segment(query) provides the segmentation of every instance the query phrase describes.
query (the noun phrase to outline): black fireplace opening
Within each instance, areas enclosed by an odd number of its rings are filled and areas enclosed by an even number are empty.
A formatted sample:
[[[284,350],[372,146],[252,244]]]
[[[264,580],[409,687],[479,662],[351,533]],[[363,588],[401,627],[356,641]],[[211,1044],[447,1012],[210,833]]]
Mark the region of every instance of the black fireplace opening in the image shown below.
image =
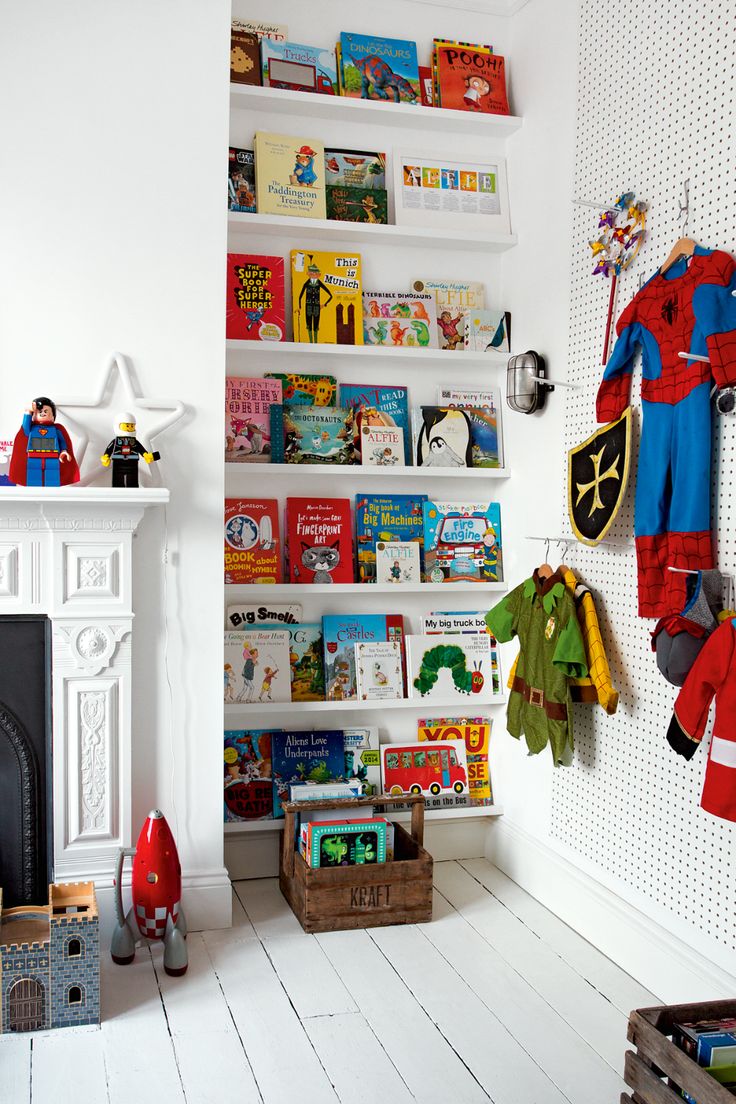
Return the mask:
[[[0,884],[4,909],[26,904],[44,904],[47,899],[49,883],[53,881],[51,730],[51,621],[44,615],[10,615],[0,617]]]

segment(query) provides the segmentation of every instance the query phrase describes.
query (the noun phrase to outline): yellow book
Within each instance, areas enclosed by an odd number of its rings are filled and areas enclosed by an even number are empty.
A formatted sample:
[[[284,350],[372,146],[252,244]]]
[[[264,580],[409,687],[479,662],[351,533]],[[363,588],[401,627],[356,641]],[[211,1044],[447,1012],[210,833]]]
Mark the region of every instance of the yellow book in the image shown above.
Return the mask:
[[[294,341],[300,342],[363,345],[361,266],[360,254],[353,253],[339,253],[293,250],[291,254],[291,273],[293,328]]]
[[[257,210],[259,214],[271,214],[326,219],[324,168],[324,145],[316,140],[258,131],[254,139]]]

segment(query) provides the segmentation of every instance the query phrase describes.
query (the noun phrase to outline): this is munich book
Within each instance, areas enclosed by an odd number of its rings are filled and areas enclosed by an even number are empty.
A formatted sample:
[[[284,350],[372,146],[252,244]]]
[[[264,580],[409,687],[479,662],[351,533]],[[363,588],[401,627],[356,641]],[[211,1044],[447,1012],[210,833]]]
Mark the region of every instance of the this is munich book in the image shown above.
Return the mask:
[[[313,731],[283,731],[274,733],[271,742],[271,752],[273,779],[273,818],[284,817],[282,802],[289,800],[289,787],[293,783],[341,781],[345,779],[345,758],[344,735],[342,730],[317,730]]]
[[[410,466],[412,454],[411,434],[409,421],[408,388],[401,386],[378,386],[362,384],[340,384],[339,395],[341,407],[354,408],[356,415],[353,429],[354,445],[359,455],[361,451],[361,436],[363,427],[397,426],[402,429],[404,438],[404,463]]]
[[[420,103],[421,97],[416,42],[354,33],[341,32],[339,45],[341,95],[387,102]]]
[[[255,167],[254,154],[252,150],[229,147],[228,178],[228,211],[256,213],[255,179]]]
[[[423,505],[424,535],[424,562],[425,580],[432,582],[494,582],[503,580],[502,542],[500,508],[499,503],[455,502],[441,502],[425,501]]]
[[[282,399],[284,403],[323,407],[331,407],[336,405],[337,393],[337,382],[335,377],[327,374],[307,373],[273,373],[266,373],[266,378],[280,380],[282,384]]]
[[[342,498],[304,498],[290,497],[286,499],[285,520],[287,576],[290,583],[310,584],[353,583],[353,548],[350,500]]]
[[[285,322],[285,302],[284,259],[280,257],[246,254],[227,254],[226,339],[282,341],[286,339]]]
[[[229,584],[262,584],[282,582],[280,533],[279,528],[279,505],[277,499],[240,499],[226,498],[224,518],[224,583]]]
[[[224,736],[224,822],[240,822],[273,818],[273,786],[271,770],[271,739],[274,729],[266,730],[226,730]]]
[[[256,162],[256,187],[257,207],[259,214],[283,215],[324,219],[326,215],[324,171],[324,145],[317,140],[258,131],[255,135],[254,146]]]
[[[365,344],[397,347],[438,348],[438,343],[434,296],[430,293],[363,291],[363,327]]]
[[[331,95],[338,95],[338,86],[335,53],[333,49],[307,45],[286,41],[262,40],[261,46],[263,86]]]
[[[388,543],[394,541],[404,542],[415,541],[419,544],[421,562],[424,536],[423,508],[428,496],[422,494],[406,495],[386,495],[370,494],[355,496],[355,518],[359,582],[371,583],[376,582],[376,546],[378,542]]]
[[[273,404],[279,404],[283,398],[280,380],[266,378],[256,379],[245,377],[227,376],[225,392],[225,461],[231,463],[269,463],[271,451],[271,434],[270,411]]]
[[[356,253],[335,253],[320,251],[292,250],[291,257],[293,335],[295,342],[363,345],[361,266],[361,256]]]
[[[326,700],[352,700],[357,698],[357,683],[355,653],[355,643],[395,640],[400,642],[403,656],[404,622],[402,614],[359,614],[355,615],[324,615],[323,620]]]
[[[272,405],[270,411],[272,451],[272,462],[277,463],[349,465],[355,463],[355,450],[353,436],[355,414],[351,408],[320,407],[286,403],[282,405]]]

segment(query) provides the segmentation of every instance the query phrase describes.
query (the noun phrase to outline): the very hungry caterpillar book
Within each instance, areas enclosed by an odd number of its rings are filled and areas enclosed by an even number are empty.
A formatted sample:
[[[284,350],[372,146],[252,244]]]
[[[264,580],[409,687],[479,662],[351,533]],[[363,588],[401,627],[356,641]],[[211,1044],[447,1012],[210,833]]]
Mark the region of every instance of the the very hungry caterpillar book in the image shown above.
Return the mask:
[[[286,501],[286,517],[284,529],[287,545],[288,581],[294,583],[349,583],[353,581],[353,549],[350,499],[318,499],[289,497]]]
[[[226,334],[227,339],[285,341],[285,306],[284,261],[281,257],[247,254],[228,254],[227,263]]]
[[[272,404],[280,404],[282,395],[281,383],[277,380],[227,376],[225,392],[225,461],[232,463],[258,463],[269,462],[271,451],[271,437],[270,412]]]
[[[274,499],[236,499],[226,498],[224,521],[224,580],[226,584],[277,583],[282,582],[281,561],[281,549],[279,528],[278,501]]]
[[[355,462],[354,427],[355,414],[352,408],[321,407],[286,403],[282,405],[273,404],[270,409],[271,443],[271,458],[274,463],[314,464],[351,464]]]
[[[363,345],[361,282],[361,256],[356,253],[335,253],[320,251],[292,250],[291,260],[293,334],[295,342]]]
[[[424,536],[423,506],[426,501],[426,495],[355,495],[355,515],[359,581],[369,583],[376,581],[376,546],[378,542],[415,541],[419,544],[421,558]]]
[[[345,779],[345,762],[344,735],[342,730],[316,730],[312,731],[282,731],[273,734],[271,745],[274,814],[275,818],[283,817],[282,801],[289,801],[289,784],[312,781],[320,783]]]
[[[490,637],[486,634],[459,634],[406,635],[406,648],[408,696],[427,698],[488,701],[493,699],[492,661]]]
[[[354,700],[357,696],[357,685],[355,655],[355,643],[396,640],[403,644],[404,631],[403,616],[399,614],[358,614],[354,615],[324,615],[323,620],[323,634],[325,657],[326,700]]]
[[[254,138],[254,147],[256,162],[256,179],[257,207],[259,214],[285,215],[323,219],[326,215],[324,173],[324,145],[317,140],[257,131]]]

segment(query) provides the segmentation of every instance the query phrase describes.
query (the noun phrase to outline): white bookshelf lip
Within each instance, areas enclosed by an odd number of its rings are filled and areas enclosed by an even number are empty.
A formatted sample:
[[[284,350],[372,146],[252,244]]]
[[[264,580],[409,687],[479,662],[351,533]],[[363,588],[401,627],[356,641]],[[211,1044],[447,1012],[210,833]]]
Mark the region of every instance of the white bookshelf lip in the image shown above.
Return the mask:
[[[420,697],[405,699],[390,699],[375,701],[362,701],[353,699],[345,701],[310,701],[224,704],[225,719],[256,715],[262,720],[269,713],[281,713],[363,711],[372,711],[402,709],[415,709],[421,711],[441,709],[453,709],[456,713],[461,706],[481,711],[485,709],[506,705],[508,701],[506,693],[496,696],[490,700],[477,698],[470,694],[467,699]]]
[[[494,817],[503,815],[503,808],[496,804],[489,806],[484,806],[449,808],[425,809],[425,821],[463,820],[481,817]],[[236,822],[225,822],[224,829],[226,835],[239,835],[266,832],[282,832],[284,825],[284,818],[277,819]],[[403,823],[410,821],[410,811],[402,810],[388,813],[389,818]],[[376,805],[380,804],[380,800],[376,799]]]
[[[225,464],[226,476],[245,470],[248,474],[248,482],[252,483],[254,472],[259,470],[273,474],[288,474],[290,478],[305,478],[312,482],[316,477],[325,476],[330,479],[348,477],[360,479],[371,479],[375,478],[388,480],[408,478],[434,482],[438,479],[489,479],[496,480],[510,478],[510,471],[506,468],[428,468],[412,466],[403,466],[386,467],[366,465],[273,464],[261,465],[234,462]]]
[[[368,583],[302,584],[294,583],[272,584],[225,584],[226,594],[231,595],[236,591],[245,596],[255,593],[260,598],[285,597],[295,601],[300,594],[334,595],[339,594],[392,594],[398,596],[403,593],[445,593],[449,600],[452,593],[506,593],[509,585],[504,582],[482,582],[436,583],[421,583],[390,584]]]
[[[397,359],[410,364],[413,360],[419,364],[436,361],[459,368],[470,364],[489,366],[506,362],[513,354],[505,351],[491,350],[480,352],[465,350],[459,354],[442,349],[429,348],[364,345],[344,345],[336,344],[280,341],[255,341],[228,339],[226,345],[228,352],[249,353],[259,357],[273,355],[304,357],[309,354],[321,358],[333,356],[346,357],[364,357],[391,360]]]

